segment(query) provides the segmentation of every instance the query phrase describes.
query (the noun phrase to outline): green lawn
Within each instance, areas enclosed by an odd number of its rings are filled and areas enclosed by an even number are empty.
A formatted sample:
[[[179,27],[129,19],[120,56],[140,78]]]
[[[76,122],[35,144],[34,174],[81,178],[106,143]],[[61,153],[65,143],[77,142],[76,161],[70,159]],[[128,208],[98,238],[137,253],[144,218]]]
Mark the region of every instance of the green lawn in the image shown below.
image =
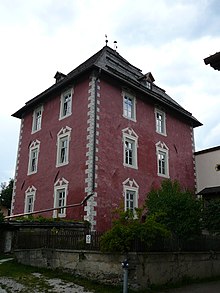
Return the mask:
[[[118,287],[109,286],[105,285],[92,281],[74,276],[72,274],[60,271],[61,270],[54,270],[38,268],[19,264],[14,260],[13,260],[0,264],[0,277],[6,277],[11,278],[17,282],[24,285],[27,289],[21,292],[32,292],[31,289],[36,288],[41,292],[48,292],[48,290],[53,288],[46,282],[46,279],[56,279],[56,278],[60,279],[64,282],[72,282],[78,285],[82,286],[87,290],[99,293],[117,293],[122,292],[122,286]],[[0,255],[0,259],[6,258],[11,256]],[[36,277],[36,273],[41,275],[41,277]],[[135,292],[133,290],[129,290],[129,293]]]

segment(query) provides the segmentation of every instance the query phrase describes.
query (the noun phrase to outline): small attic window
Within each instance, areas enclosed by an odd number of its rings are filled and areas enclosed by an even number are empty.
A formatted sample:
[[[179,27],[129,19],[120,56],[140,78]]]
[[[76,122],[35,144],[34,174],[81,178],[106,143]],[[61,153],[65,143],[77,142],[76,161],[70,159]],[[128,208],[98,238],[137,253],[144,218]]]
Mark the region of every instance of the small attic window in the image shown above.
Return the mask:
[[[146,86],[148,89],[152,89],[152,85],[151,82],[147,81],[146,82]]]
[[[151,90],[152,88],[152,84],[155,80],[152,74],[150,73],[152,72],[149,72],[145,74],[138,78],[139,81],[146,86],[147,89]]]
[[[215,171],[220,171],[220,164],[216,164],[215,169],[217,170]]]
[[[57,71],[54,77],[56,81],[56,83],[60,82],[62,80],[66,77],[66,75],[62,73]]]

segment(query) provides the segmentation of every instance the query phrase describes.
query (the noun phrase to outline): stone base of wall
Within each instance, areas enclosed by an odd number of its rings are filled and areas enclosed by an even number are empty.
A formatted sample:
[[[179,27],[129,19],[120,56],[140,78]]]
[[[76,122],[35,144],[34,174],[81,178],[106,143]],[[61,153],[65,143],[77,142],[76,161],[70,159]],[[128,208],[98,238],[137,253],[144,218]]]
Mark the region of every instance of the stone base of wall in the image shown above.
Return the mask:
[[[128,257],[129,263],[129,286],[133,288],[142,289],[146,288],[153,284],[159,285],[169,283],[174,283],[180,281],[185,277],[194,278],[204,278],[220,276],[220,252],[188,253],[179,252],[177,253],[129,253]],[[123,271],[121,264],[125,257],[123,254],[104,254],[99,252],[83,251],[40,249],[32,249],[30,250],[16,250],[15,255],[20,263],[39,267],[56,268],[65,269],[75,274],[105,283],[120,285],[123,280]]]

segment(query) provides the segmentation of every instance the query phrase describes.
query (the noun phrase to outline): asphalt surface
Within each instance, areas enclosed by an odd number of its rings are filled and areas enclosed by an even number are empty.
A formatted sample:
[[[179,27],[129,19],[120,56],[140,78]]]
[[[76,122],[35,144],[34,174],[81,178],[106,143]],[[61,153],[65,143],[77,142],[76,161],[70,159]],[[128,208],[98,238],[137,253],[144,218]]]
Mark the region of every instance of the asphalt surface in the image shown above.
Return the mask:
[[[169,290],[160,291],[160,293],[220,293],[220,281],[212,281],[214,282],[210,282],[197,284],[190,285],[180,288],[173,289]]]

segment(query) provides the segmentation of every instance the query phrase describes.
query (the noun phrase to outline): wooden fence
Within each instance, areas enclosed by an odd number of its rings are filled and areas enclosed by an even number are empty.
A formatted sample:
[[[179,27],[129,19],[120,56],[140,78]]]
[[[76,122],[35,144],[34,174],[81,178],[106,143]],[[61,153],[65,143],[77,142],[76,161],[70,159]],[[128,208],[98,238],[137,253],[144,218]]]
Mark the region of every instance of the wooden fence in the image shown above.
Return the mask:
[[[101,233],[88,231],[82,231],[64,230],[50,229],[52,230],[38,231],[17,231],[14,241],[14,249],[24,249],[45,248],[62,249],[85,250],[100,250],[100,239]]]
[[[35,231],[17,231],[14,240],[14,245],[13,245],[15,249],[25,249],[46,248],[59,249],[82,250],[87,250],[100,251],[100,238],[103,233],[88,231],[79,231],[59,229],[47,229],[49,230]],[[132,247],[131,251],[142,252],[148,251],[153,252],[163,252],[184,251],[188,252],[190,251],[194,252],[209,251],[220,251],[220,237],[203,236],[198,238],[190,240],[168,239],[159,239],[153,243],[152,247],[147,247],[144,243],[137,239],[132,243]]]

